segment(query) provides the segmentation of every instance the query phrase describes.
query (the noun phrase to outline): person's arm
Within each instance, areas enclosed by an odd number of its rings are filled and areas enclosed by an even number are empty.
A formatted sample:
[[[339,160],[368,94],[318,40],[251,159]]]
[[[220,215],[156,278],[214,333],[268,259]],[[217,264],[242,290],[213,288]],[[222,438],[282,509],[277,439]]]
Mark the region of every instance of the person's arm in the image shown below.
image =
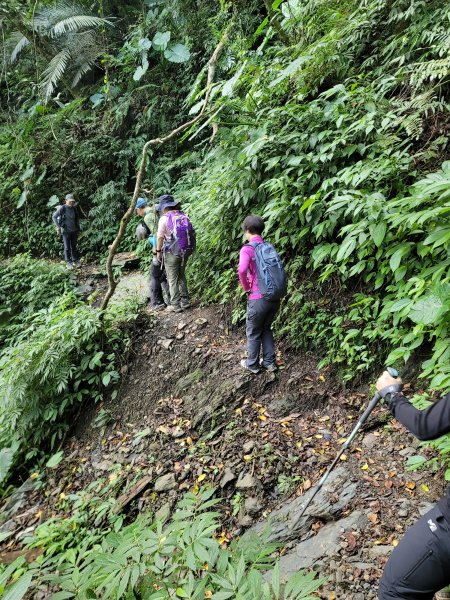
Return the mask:
[[[60,225],[58,223],[57,219],[61,213],[62,209],[62,206],[59,206],[55,211],[52,216],[52,219],[56,228],[59,233],[61,228]]]
[[[450,432],[450,393],[441,399],[433,404],[428,408],[424,410],[418,410],[401,394],[394,394],[390,400],[389,407],[394,417],[398,420],[421,441],[432,440]]]
[[[159,219],[157,235],[156,242],[156,252],[158,259],[161,257],[165,236],[167,225],[168,217],[163,215]]]
[[[397,392],[387,394],[386,398],[389,402],[388,406],[393,416],[421,441],[432,440],[450,432],[450,393],[424,410],[417,410],[402,393]],[[397,385],[402,382],[397,378],[392,378],[385,372],[376,384],[379,391],[385,389],[390,385]]]
[[[238,274],[240,282],[245,292],[250,292],[251,288],[250,282],[248,278],[248,272],[250,264],[251,257],[248,246],[243,246],[240,251],[240,255],[238,269]]]

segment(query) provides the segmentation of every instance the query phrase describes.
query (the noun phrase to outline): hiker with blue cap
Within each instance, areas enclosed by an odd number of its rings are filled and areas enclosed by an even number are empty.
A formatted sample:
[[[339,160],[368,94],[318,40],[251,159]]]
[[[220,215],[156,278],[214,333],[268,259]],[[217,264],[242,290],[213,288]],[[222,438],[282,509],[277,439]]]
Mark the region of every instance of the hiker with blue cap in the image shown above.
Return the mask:
[[[164,263],[170,290],[171,303],[167,310],[173,312],[179,312],[190,307],[189,297],[185,272],[187,260],[194,251],[196,243],[195,231],[187,215],[181,210],[180,203],[171,195],[167,194],[158,198],[158,204],[156,208],[162,214],[158,226],[156,250],[158,259]]]
[[[163,290],[166,296],[168,305],[170,302],[170,293],[165,271],[164,266],[157,257],[156,252],[156,236],[151,234],[151,229],[155,224],[155,218],[157,218],[157,212],[149,207],[146,198],[138,198],[136,205],[136,212],[143,218],[143,222],[138,225],[136,229],[136,236],[138,240],[142,240],[146,239],[152,249],[153,257],[152,263],[150,269],[150,278],[149,299],[150,307],[155,310],[160,310],[165,309],[167,305],[164,299]]]

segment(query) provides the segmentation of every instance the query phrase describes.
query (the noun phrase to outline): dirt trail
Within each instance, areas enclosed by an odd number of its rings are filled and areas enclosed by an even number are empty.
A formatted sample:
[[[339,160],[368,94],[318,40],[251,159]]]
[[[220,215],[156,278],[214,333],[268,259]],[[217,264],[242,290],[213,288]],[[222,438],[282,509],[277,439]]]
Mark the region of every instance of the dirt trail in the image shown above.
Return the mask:
[[[416,453],[417,444],[396,421],[388,421],[385,409],[378,408],[361,434],[342,462],[333,487],[326,489],[321,510],[316,509],[297,531],[288,530],[303,495],[317,482],[367,402],[368,394],[343,391],[328,371],[318,371],[314,357],[286,352],[282,342],[278,347],[279,373],[254,375],[243,372],[238,363],[245,350],[244,330],[230,328],[226,308],[217,307],[193,308],[181,314],[150,313],[134,343],[128,363],[122,365],[123,378],[118,397],[100,406],[89,406],[76,425],[65,447],[65,460],[51,474],[44,488],[28,493],[15,517],[14,536],[4,543],[5,552],[18,549],[22,530],[43,520],[56,513],[63,514],[57,499],[83,488],[101,476],[117,482],[116,497],[146,477],[146,486],[125,509],[131,517],[138,511],[171,507],[183,492],[205,484],[217,485],[223,516],[223,540],[233,538],[255,524],[273,517],[275,536],[287,547],[281,565],[285,573],[307,566],[321,571],[329,578],[321,597],[359,600],[375,598],[378,580],[383,564],[407,526],[443,492],[443,474],[405,472],[405,458]]]

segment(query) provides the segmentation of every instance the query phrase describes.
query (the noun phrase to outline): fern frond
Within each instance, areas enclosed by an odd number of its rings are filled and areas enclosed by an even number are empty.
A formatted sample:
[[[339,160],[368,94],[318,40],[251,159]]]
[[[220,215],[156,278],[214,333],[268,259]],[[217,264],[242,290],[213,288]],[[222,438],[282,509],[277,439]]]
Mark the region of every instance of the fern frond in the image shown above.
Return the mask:
[[[94,64],[94,60],[89,60],[80,65],[80,66],[73,77],[72,84],[71,82],[72,87],[76,87],[84,75],[89,72]]]
[[[29,40],[24,36],[20,34],[17,37],[19,38],[12,51],[10,56],[10,60],[11,64],[15,63],[19,54],[30,44]]]
[[[54,57],[53,57],[48,66],[43,73],[43,77],[42,86],[45,100],[48,101],[56,86],[63,76],[71,57],[71,53],[69,49],[65,48]]]
[[[77,32],[85,28],[98,29],[107,25],[109,26],[113,24],[107,19],[89,15],[74,15],[60,21],[50,28],[49,32],[49,36],[55,38],[70,32]]]

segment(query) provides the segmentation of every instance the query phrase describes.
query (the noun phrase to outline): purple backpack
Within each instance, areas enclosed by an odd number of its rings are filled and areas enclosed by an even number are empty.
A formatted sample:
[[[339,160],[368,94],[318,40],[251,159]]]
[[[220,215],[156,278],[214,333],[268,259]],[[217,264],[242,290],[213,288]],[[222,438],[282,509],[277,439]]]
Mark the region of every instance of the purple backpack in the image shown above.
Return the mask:
[[[187,215],[183,211],[180,210],[176,211],[172,211],[168,213],[168,228],[171,233],[171,240],[166,246],[165,251],[180,257],[186,258],[194,252],[196,245],[196,238],[195,231]]]

